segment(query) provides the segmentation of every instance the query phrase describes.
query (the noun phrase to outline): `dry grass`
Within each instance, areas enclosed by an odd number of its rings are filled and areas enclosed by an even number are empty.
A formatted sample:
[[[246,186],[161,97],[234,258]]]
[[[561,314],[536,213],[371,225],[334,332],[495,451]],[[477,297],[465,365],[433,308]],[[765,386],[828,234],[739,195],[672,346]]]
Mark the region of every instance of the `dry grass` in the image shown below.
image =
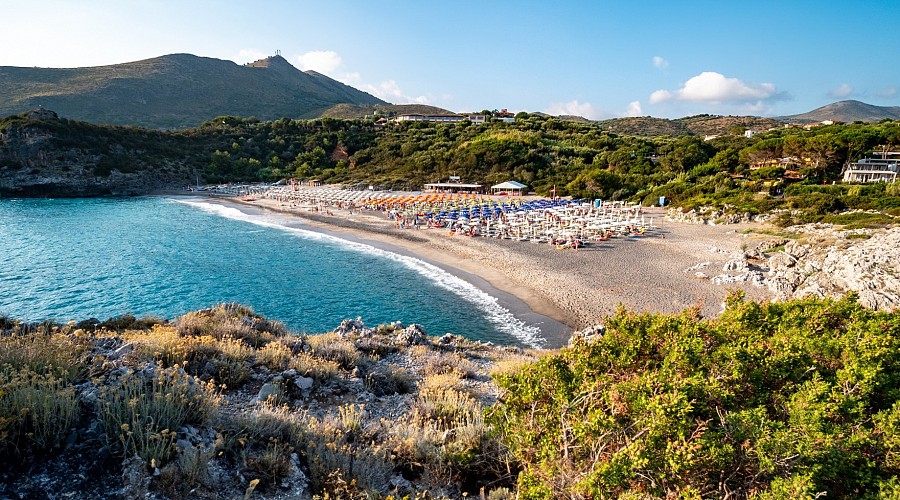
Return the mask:
[[[339,379],[340,366],[337,362],[327,359],[318,358],[306,353],[298,353],[291,358],[288,363],[288,368],[296,370],[300,375],[312,378],[320,383],[325,383]]]
[[[226,337],[231,337],[243,340],[253,347],[260,347],[279,336],[288,334],[287,330],[282,323],[266,320],[254,314],[251,308],[235,304],[221,304],[209,309],[188,313],[176,320],[176,328],[181,336],[209,336],[219,339]]]
[[[313,355],[336,362],[344,369],[349,370],[356,366],[360,361],[362,356],[351,340],[346,339],[335,333],[327,333],[319,335],[313,335],[306,338],[306,341],[310,347]]]
[[[62,443],[78,415],[78,403],[73,386],[62,379],[52,375],[42,375],[26,371],[9,371],[10,365],[4,365],[0,375],[0,452],[27,446],[44,450],[54,448]]]
[[[159,367],[151,374],[128,372],[108,385],[101,388],[100,397],[102,422],[108,438],[121,443],[126,455],[136,454],[148,463],[160,465],[170,459],[175,451],[175,431],[187,423],[204,424],[216,416],[221,397],[216,393],[213,384],[206,384],[190,376],[177,366],[170,368]]]
[[[457,352],[437,349],[429,345],[419,345],[413,347],[410,352],[411,356],[417,363],[422,365],[425,376],[449,373],[457,375],[460,377],[473,377],[478,373],[478,369],[476,365],[462,354]]]
[[[272,341],[262,348],[257,350],[255,356],[256,363],[261,364],[275,370],[281,370],[286,367],[292,356],[291,348],[279,341]]]
[[[517,354],[509,353],[496,360],[491,368],[490,373],[492,377],[515,374],[519,372],[525,367],[535,362],[536,357],[523,354]]]
[[[87,371],[86,355],[89,345],[86,338],[71,335],[66,335],[53,328],[50,333],[39,332],[4,336],[0,336],[0,366],[6,366],[5,371],[10,372],[27,371],[35,374],[56,376],[66,381],[72,381],[86,375]]]

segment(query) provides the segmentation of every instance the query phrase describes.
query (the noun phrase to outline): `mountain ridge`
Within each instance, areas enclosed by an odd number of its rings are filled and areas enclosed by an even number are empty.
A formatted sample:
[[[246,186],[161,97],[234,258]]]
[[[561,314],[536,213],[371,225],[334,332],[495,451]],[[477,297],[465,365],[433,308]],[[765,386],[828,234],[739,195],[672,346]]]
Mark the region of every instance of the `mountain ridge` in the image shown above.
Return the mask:
[[[0,67],[0,95],[6,97],[0,103],[0,115],[12,115],[37,108],[53,109],[62,116],[100,124],[140,126],[150,128],[185,128],[195,126],[220,115],[253,116],[265,120],[281,118],[313,118],[337,104],[345,103],[370,105],[387,103],[380,99],[318,73],[309,74],[294,67],[281,56],[276,55],[243,65],[229,61],[189,54],[171,54],[127,63],[83,68],[38,68]]]
[[[790,115],[774,118],[778,120],[795,123],[802,123],[819,122],[828,120],[844,122],[852,122],[856,121],[871,122],[879,121],[883,119],[900,119],[900,106],[879,106],[866,103],[856,100],[845,100],[832,103],[801,114]]]

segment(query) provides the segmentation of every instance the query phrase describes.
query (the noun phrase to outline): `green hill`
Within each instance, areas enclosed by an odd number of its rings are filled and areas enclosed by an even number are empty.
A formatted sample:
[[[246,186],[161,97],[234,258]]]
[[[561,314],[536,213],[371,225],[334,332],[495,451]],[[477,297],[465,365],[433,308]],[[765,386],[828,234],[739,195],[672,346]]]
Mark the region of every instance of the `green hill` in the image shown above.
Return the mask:
[[[174,54],[140,61],[106,66],[72,69],[0,67],[0,116],[12,115],[40,107],[51,109],[68,118],[102,124],[139,126],[151,128],[183,128],[196,126],[216,116],[227,115],[254,117],[265,120],[281,118],[312,118],[339,103],[366,105],[388,104],[378,98],[315,72],[300,71],[279,55],[242,66],[229,61],[184,54]]]
[[[340,103],[323,112],[320,116],[324,118],[349,119],[359,119],[376,114],[386,117],[406,114],[441,115],[452,114],[456,113],[442,108],[432,106],[416,104],[356,104]]]
[[[743,130],[750,129],[758,131],[781,127],[782,123],[773,119],[750,116],[695,115],[676,119],[671,119],[648,117],[638,117],[618,118],[600,121],[599,123],[603,129],[618,134],[641,136],[646,137],[669,136],[688,136],[727,135],[737,129]]]

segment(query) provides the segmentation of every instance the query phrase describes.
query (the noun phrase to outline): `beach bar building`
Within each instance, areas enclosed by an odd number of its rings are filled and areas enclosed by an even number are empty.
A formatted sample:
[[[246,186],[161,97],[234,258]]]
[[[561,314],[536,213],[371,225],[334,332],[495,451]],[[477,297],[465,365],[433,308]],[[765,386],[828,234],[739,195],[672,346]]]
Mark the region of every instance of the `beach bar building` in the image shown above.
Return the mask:
[[[502,183],[495,185],[491,187],[491,193],[494,194],[503,193],[507,193],[511,195],[518,195],[520,196],[524,194],[524,190],[528,187],[526,185],[513,181],[507,181]]]
[[[481,193],[483,185],[477,184],[471,184],[456,182],[440,182],[438,183],[432,183],[424,184],[424,191],[429,192],[456,193]]]

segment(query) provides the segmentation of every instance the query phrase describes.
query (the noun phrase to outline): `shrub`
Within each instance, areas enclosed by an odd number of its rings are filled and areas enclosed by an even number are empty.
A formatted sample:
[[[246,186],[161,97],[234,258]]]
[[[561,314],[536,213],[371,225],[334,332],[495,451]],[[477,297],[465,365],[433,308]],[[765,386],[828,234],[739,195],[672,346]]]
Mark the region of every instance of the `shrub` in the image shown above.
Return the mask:
[[[344,369],[350,370],[359,363],[361,356],[352,342],[335,333],[328,333],[324,334],[308,336],[306,340],[310,347],[312,354],[338,363]]]
[[[412,392],[415,388],[415,382],[413,378],[405,369],[398,367],[381,367],[379,366],[366,374],[364,379],[366,387],[370,392],[376,396],[381,396],[397,394],[406,394]]]
[[[339,379],[340,366],[337,362],[327,359],[318,358],[306,353],[301,352],[295,355],[288,361],[288,369],[295,369],[301,375],[312,378],[318,382],[325,383]]]
[[[42,333],[38,332],[5,336],[0,336],[0,366],[5,366],[9,373],[14,372],[25,371],[41,375],[50,375],[61,379],[70,382],[85,376],[87,372],[86,355],[88,348],[87,340],[78,337],[65,335],[61,333]]]
[[[366,491],[383,493],[387,491],[389,478],[394,469],[389,452],[380,446],[368,444],[363,435],[363,425],[365,415],[360,408],[350,405],[338,407],[337,414],[327,415],[321,419],[309,418],[305,450],[310,473],[310,485],[313,492],[330,492],[346,488],[355,495],[359,495]]]
[[[288,333],[283,324],[265,319],[253,313],[252,309],[248,307],[231,303],[233,304],[221,304],[206,310],[188,313],[176,320],[176,327],[179,333],[184,336],[201,336],[206,335],[219,339],[230,337],[243,340],[252,347],[260,347],[280,335],[284,336]]]
[[[519,478],[520,493],[531,491],[533,499],[565,494],[591,496],[665,496],[674,490],[706,496],[761,495],[770,490],[775,498],[792,491],[826,492],[835,497],[862,497],[875,494],[885,481],[899,472],[889,457],[899,448],[890,415],[900,398],[900,316],[868,311],[858,305],[853,295],[840,301],[808,300],[762,305],[731,296],[721,317],[703,322],[690,310],[679,315],[637,314],[620,311],[607,321],[606,335],[590,343],[579,342],[513,374],[499,374],[496,380],[504,390],[501,401],[488,414],[524,468]]]
[[[41,375],[26,370],[20,371],[12,371],[9,365],[3,365],[0,371],[0,451],[5,451],[26,445],[43,450],[51,449],[61,444],[78,416],[78,403],[73,386],[62,379],[52,375]]]
[[[109,385],[101,388],[100,397],[100,413],[106,435],[110,440],[120,442],[126,455],[136,454],[148,463],[157,467],[169,460],[175,451],[175,431],[187,423],[205,424],[217,414],[220,398],[215,392],[213,384],[205,384],[187,374],[177,365],[170,368],[159,367],[151,373],[127,372]]]
[[[291,472],[291,447],[272,438],[265,447],[259,450],[252,450],[246,453],[244,458],[245,470],[248,476],[260,480],[260,484],[263,489],[277,488],[278,482]]]
[[[279,370],[284,368],[290,359],[292,355],[291,349],[279,341],[272,341],[262,348],[257,350],[255,356],[256,363],[264,365],[272,369]]]

